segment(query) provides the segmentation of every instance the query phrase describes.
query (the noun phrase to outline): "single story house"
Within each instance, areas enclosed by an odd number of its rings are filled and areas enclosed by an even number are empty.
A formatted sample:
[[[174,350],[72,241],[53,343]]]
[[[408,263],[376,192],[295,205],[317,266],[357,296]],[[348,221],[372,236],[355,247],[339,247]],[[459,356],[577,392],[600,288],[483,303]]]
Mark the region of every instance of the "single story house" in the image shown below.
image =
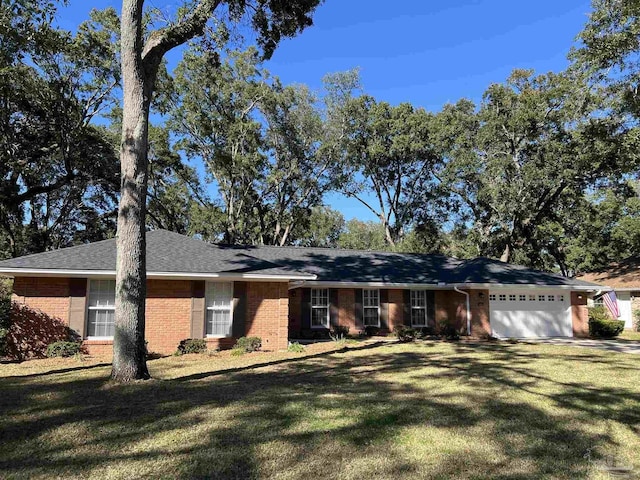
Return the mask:
[[[631,257],[624,260],[612,264],[605,268],[592,272],[584,274],[578,277],[581,280],[602,285],[606,285],[615,292],[617,299],[618,307],[620,314],[619,320],[625,320],[625,329],[634,329],[634,311],[640,311],[640,257]],[[603,303],[599,297],[592,300],[595,305]]]
[[[326,330],[336,325],[346,325],[352,334],[372,325],[387,333],[402,324],[420,328],[436,328],[447,322],[466,334],[474,336],[522,337],[585,336],[588,332],[587,299],[603,288],[599,285],[483,258],[460,260],[441,255],[409,254],[321,248],[232,246],[215,245],[164,230],[147,232],[147,267],[146,336],[151,352],[173,353],[179,342],[186,338],[204,338],[213,346],[230,347],[239,336],[261,336],[265,350],[286,349],[289,340]],[[80,335],[91,354],[110,353],[114,328],[116,241],[112,239],[1,261],[0,274],[14,278],[13,299],[38,313],[65,323]]]

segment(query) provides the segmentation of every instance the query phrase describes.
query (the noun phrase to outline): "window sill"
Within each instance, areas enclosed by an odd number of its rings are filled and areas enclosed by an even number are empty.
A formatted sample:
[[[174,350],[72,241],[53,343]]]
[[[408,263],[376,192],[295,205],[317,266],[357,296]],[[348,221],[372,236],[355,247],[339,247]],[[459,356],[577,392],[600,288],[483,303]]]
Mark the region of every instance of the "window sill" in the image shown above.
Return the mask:
[[[109,345],[113,344],[113,337],[88,337],[84,339],[83,343],[89,345]]]
[[[327,329],[331,328],[329,326],[321,325],[313,325],[309,327],[312,329]]]
[[[233,338],[233,336],[229,335],[207,335],[206,334],[205,339],[220,339],[229,338]]]

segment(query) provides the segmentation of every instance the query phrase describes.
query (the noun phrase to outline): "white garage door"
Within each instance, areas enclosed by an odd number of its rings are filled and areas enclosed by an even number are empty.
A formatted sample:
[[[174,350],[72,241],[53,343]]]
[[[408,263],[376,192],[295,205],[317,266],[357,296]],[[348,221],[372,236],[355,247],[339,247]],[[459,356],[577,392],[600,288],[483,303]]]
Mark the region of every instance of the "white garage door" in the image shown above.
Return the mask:
[[[570,302],[570,295],[568,291],[549,289],[512,289],[497,289],[489,291],[490,321],[493,335],[500,338],[568,337],[573,336]]]

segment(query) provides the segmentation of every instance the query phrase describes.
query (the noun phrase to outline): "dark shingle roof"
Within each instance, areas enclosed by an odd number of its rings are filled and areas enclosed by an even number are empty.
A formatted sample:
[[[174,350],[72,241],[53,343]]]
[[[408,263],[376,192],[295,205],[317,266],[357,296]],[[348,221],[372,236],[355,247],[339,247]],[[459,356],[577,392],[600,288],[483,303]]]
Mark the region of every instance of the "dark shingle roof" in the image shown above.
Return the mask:
[[[594,284],[484,258],[461,260],[441,255],[395,253],[323,248],[234,246],[213,245],[199,240],[163,230],[147,232],[147,272],[214,273],[245,273],[288,276],[316,275],[318,281],[335,282],[374,282],[396,284],[469,284],[546,285],[554,286],[597,287]],[[7,268],[34,269],[115,271],[116,253],[115,238],[95,243],[36,254],[0,262],[0,271]]]

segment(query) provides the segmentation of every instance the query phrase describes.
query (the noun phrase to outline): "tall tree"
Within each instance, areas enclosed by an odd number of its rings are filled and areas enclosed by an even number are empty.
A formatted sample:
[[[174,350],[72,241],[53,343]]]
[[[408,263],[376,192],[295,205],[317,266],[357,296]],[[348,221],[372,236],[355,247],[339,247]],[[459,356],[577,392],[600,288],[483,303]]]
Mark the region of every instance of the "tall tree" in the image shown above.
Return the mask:
[[[123,0],[121,18],[121,59],[123,90],[123,116],[121,150],[121,194],[118,215],[115,334],[114,339],[114,359],[111,377],[118,381],[150,378],[146,364],[144,342],[146,281],[145,242],[147,171],[147,149],[150,105],[153,97],[159,68],[165,53],[203,34],[215,15],[220,26],[247,19],[257,35],[257,42],[266,57],[270,57],[282,37],[291,37],[312,23],[310,16],[321,0],[298,0],[287,2],[276,0],[201,0],[187,3],[179,10],[175,21],[155,30],[146,29],[144,19],[144,0]]]
[[[545,267],[539,252],[543,250],[537,229],[547,221],[562,221],[563,204],[569,204],[575,196],[611,176],[619,176],[636,161],[636,135],[621,118],[590,115],[599,100],[581,86],[579,77],[551,74],[535,76],[529,71],[515,71],[505,84],[492,85],[485,94],[479,109],[466,100],[446,107],[436,120],[437,143],[447,161],[446,167],[438,174],[442,182],[461,203],[461,222],[471,221],[478,242],[479,254],[499,257],[504,261],[518,260],[531,266]]]
[[[3,2],[0,6],[0,49],[3,63],[0,73],[0,215],[2,254],[15,256],[67,245],[79,240],[100,238],[110,229],[115,209],[117,185],[117,161],[106,130],[93,124],[94,119],[113,106],[119,75],[115,54],[114,10],[92,11],[90,20],[80,25],[75,35],[52,25],[55,4],[37,0]]]

